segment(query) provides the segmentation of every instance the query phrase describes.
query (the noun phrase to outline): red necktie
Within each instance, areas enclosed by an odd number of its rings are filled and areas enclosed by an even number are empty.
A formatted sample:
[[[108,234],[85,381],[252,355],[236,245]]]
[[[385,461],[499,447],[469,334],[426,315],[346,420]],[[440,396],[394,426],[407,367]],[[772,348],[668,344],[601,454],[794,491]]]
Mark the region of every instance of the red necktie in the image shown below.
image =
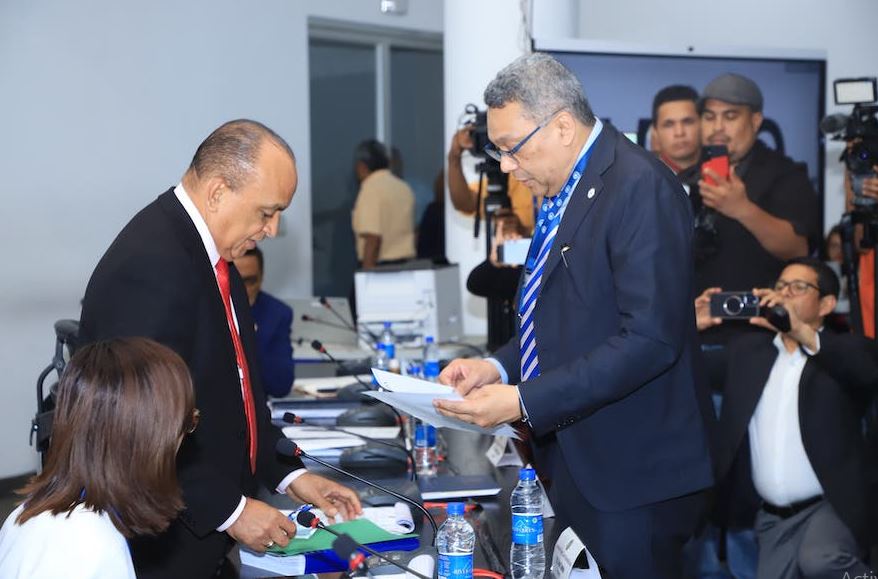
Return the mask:
[[[255,473],[257,450],[257,432],[255,412],[255,405],[252,393],[249,371],[246,358],[238,330],[235,323],[231,306],[230,286],[228,264],[226,260],[220,258],[216,265],[217,280],[224,305],[228,324],[234,346],[242,387],[242,393],[247,424],[249,444],[249,453],[251,472]]]

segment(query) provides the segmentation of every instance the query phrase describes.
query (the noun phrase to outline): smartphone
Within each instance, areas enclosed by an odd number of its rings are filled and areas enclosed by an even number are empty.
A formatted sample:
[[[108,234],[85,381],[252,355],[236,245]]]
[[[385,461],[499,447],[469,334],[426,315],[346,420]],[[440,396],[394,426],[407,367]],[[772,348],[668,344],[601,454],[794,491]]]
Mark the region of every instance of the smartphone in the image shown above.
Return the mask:
[[[730,170],[729,161],[728,150],[725,145],[711,145],[703,148],[703,154],[704,160],[702,163],[702,171],[703,179],[710,185],[717,185],[714,179],[704,174],[704,169],[709,168],[724,179],[728,179]]]
[[[519,239],[507,241],[497,247],[497,258],[500,263],[507,265],[524,265],[526,261],[531,241],[531,238],[523,238]]]

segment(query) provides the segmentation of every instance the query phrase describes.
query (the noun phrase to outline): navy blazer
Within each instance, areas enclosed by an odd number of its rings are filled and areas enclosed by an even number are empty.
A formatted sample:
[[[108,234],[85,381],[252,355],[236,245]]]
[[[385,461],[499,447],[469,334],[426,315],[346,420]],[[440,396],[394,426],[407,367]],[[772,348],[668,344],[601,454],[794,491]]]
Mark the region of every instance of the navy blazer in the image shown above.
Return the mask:
[[[290,471],[303,465],[298,459],[291,466],[279,460],[274,445],[284,435],[271,423],[259,373],[250,371],[259,434],[256,477],[250,473],[245,415],[235,353],[215,275],[197,229],[171,189],[138,213],[119,234],[96,267],[89,282],[83,302],[80,333],[82,344],[122,336],[147,336],[167,345],[185,359],[193,378],[197,406],[202,413],[197,431],[185,438],[178,454],[178,473],[186,507],[180,518],[196,537],[206,538],[233,513],[243,495],[255,496],[258,480],[272,490]],[[256,350],[254,327],[243,282],[233,263],[229,264],[231,297],[236,312],[243,348],[252,368]]]
[[[582,496],[601,511],[620,511],[681,496],[711,486],[712,478],[706,428],[706,404],[698,399],[695,358],[698,344],[695,324],[691,242],[693,227],[689,199],[672,173],[657,159],[605,123],[584,174],[570,198],[546,264],[534,312],[537,349],[541,375],[519,385],[531,427],[538,438],[554,434],[564,460]],[[519,345],[517,336],[495,354],[514,384],[520,380]]]
[[[283,397],[290,393],[294,379],[294,365],[291,335],[294,312],[291,307],[266,292],[260,291],[251,307],[252,316],[256,325],[256,335],[257,351],[262,380],[266,394],[275,397]]]

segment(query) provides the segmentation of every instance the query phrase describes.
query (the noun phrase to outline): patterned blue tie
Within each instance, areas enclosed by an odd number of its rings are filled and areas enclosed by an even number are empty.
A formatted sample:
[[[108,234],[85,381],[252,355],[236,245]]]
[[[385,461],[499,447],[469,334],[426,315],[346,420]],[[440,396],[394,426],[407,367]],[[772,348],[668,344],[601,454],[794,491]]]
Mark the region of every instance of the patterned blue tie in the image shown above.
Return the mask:
[[[538,216],[526,263],[526,273],[525,282],[521,295],[519,311],[520,327],[520,369],[522,382],[540,375],[534,328],[534,311],[544,268],[560,224],[561,218],[571,193],[576,187],[584,171],[593,148],[594,139],[577,163],[561,192],[554,197],[544,199]]]

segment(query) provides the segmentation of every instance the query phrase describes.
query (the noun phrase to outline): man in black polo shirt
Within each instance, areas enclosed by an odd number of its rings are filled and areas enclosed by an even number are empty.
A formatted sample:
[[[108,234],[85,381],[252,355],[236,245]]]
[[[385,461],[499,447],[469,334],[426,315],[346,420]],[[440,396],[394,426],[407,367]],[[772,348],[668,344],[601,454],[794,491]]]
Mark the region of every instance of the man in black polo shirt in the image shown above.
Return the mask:
[[[709,288],[726,291],[743,290],[767,286],[777,278],[786,259],[807,255],[819,238],[817,195],[808,178],[806,167],[769,148],[756,137],[762,122],[763,99],[760,89],[751,79],[735,74],[723,74],[710,82],[704,90],[700,103],[702,145],[724,145],[729,149],[730,175],[725,179],[705,168],[697,191],[704,206],[715,213],[714,234],[699,238],[709,251],[698,251],[700,258],[695,266],[697,295]],[[749,324],[726,321],[702,333],[702,342],[708,346],[725,346],[733,335],[759,330]]]

